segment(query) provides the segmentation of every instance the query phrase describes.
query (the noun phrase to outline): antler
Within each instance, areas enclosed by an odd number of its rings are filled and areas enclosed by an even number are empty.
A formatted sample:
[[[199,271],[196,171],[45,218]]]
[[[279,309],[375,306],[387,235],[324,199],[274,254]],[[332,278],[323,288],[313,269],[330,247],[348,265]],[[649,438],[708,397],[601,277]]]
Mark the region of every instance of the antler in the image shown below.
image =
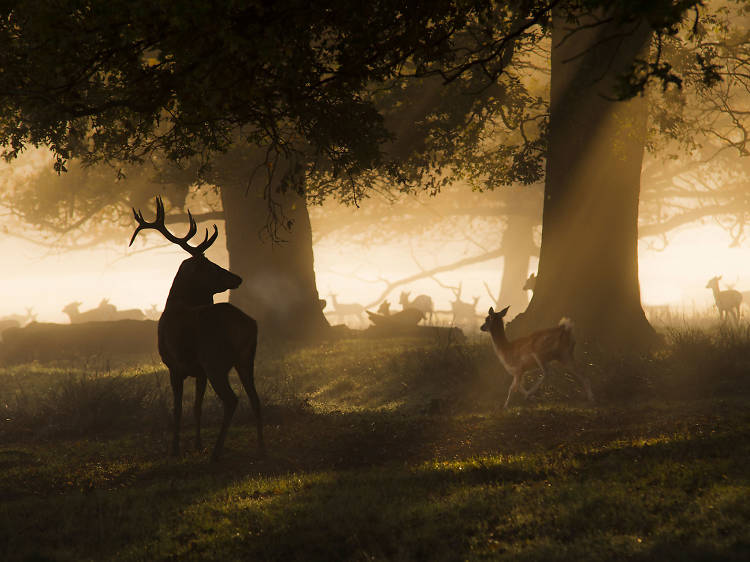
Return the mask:
[[[171,242],[176,244],[194,256],[203,254],[215,241],[218,235],[218,229],[214,223],[214,233],[209,237],[208,228],[204,239],[197,247],[189,246],[188,241],[197,233],[197,225],[189,210],[187,211],[189,220],[189,229],[186,235],[181,238],[175,236],[166,229],[165,222],[165,215],[163,203],[161,197],[156,196],[156,218],[152,223],[145,220],[141,211],[133,208],[134,217],[139,224],[132,236],[129,245],[131,245],[140,231],[146,229],[154,229],[162,233],[165,238]]]

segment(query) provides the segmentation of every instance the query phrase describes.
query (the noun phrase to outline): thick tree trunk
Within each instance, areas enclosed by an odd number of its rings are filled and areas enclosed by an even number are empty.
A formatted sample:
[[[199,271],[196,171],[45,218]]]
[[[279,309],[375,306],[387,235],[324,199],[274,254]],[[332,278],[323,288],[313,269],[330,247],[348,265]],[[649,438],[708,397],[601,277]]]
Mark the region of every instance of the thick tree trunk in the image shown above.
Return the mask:
[[[517,335],[556,324],[562,315],[574,319],[577,336],[611,350],[643,349],[656,341],[655,333],[647,321],[641,307],[637,255],[637,227],[640,178],[646,130],[646,110],[642,96],[624,103],[612,101],[616,76],[626,71],[636,56],[646,48],[651,32],[643,25],[634,31],[606,25],[580,30],[568,38],[562,21],[556,19],[553,31],[550,133],[550,145],[547,166],[540,259],[536,289],[527,311],[512,323],[512,332]]]
[[[285,216],[293,221],[291,232],[283,232],[284,241],[271,241],[264,228],[268,221],[269,211],[267,202],[263,197],[264,178],[259,178],[249,187],[238,185],[222,185],[221,192],[226,222],[226,233],[230,270],[243,278],[242,286],[231,292],[230,301],[257,320],[260,338],[307,338],[322,334],[328,325],[320,306],[313,264],[312,232],[305,199],[293,192],[276,193],[273,198],[281,204]]]
[[[529,302],[527,292],[522,289],[528,277],[530,258],[538,252],[534,242],[534,228],[538,220],[526,215],[513,214],[508,216],[508,223],[502,239],[503,259],[503,266],[500,292],[497,302],[500,309],[510,305],[509,317],[513,317],[525,310]]]

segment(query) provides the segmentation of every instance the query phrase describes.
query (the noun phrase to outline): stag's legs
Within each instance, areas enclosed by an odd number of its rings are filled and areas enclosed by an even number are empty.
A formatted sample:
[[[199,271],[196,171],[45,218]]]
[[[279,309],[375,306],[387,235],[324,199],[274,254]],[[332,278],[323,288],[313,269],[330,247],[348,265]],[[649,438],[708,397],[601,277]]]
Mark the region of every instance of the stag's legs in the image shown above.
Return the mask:
[[[250,361],[249,365],[240,366],[236,366],[237,372],[250,401],[252,409],[256,419],[257,437],[258,450],[261,455],[265,455],[265,450],[263,436],[263,427],[260,401],[254,383],[254,368],[253,361]]]
[[[195,425],[196,429],[195,444],[197,450],[202,450],[201,431],[201,425],[202,403],[204,397],[207,381],[207,377],[203,373],[196,375],[196,386],[195,390],[194,413]]]
[[[223,447],[227,431],[238,403],[238,399],[230,385],[228,377],[228,368],[225,372],[223,369],[210,372],[209,379],[214,390],[219,397],[223,404],[224,412],[221,429],[212,454],[212,460],[218,460]]]
[[[173,393],[173,431],[172,454],[175,456],[179,455],[180,426],[181,424],[183,387],[184,378],[178,373],[170,370],[170,380]]]

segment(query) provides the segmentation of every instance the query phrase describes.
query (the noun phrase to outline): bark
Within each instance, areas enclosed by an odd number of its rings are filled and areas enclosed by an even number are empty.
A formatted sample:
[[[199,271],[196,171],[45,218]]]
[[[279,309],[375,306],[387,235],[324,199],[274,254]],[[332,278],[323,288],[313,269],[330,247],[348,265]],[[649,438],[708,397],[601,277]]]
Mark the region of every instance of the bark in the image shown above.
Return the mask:
[[[508,224],[503,236],[502,248],[504,257],[500,292],[497,301],[499,309],[510,305],[509,316],[517,315],[525,310],[529,302],[527,292],[522,289],[528,277],[530,258],[538,252],[533,240],[534,228],[538,221],[533,216],[512,214],[508,216]]]
[[[642,96],[626,102],[612,101],[616,76],[626,71],[634,58],[647,47],[650,32],[644,24],[635,30],[619,29],[612,24],[579,30],[561,42],[566,33],[560,20],[556,18],[553,32],[551,93],[550,144],[547,165],[540,260],[535,292],[527,311],[512,323],[512,332],[517,335],[556,324],[563,315],[574,319],[577,337],[610,350],[642,349],[656,342],[656,334],[646,320],[640,301],[637,252],[638,233],[637,228],[640,179],[646,130],[646,110]]]
[[[227,247],[229,254],[229,269],[243,278],[242,286],[230,293],[230,301],[255,319],[259,326],[259,336],[263,339],[280,337],[287,338],[308,338],[320,335],[329,327],[320,306],[315,276],[311,226],[305,199],[295,193],[274,194],[274,199],[281,204],[284,214],[293,221],[291,231],[283,233],[284,241],[273,241],[265,230],[269,215],[268,203],[263,197],[265,177],[258,177],[248,188],[242,184],[222,185],[221,193],[226,222]]]

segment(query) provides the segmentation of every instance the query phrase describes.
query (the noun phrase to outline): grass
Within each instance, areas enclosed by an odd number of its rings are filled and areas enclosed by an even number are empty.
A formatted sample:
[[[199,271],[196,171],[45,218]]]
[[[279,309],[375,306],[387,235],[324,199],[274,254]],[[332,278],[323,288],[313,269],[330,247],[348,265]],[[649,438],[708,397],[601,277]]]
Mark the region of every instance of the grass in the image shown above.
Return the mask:
[[[267,412],[267,457],[258,459],[248,401],[244,397],[228,436],[225,458],[212,464],[206,451],[193,451],[188,395],[181,458],[168,458],[171,395],[163,366],[148,359],[114,371],[83,364],[28,364],[0,370],[0,558],[4,560],[458,560],[746,560],[750,555],[750,421],[748,373],[750,334],[745,330],[707,332],[684,328],[670,333],[670,346],[650,356],[602,357],[586,353],[583,364],[599,401],[589,406],[573,378],[559,373],[549,378],[535,402],[514,401],[508,411],[500,410],[509,383],[484,339],[453,346],[443,342],[347,340],[257,358],[258,387]],[[212,445],[222,410],[211,391],[205,406],[204,443]]]

